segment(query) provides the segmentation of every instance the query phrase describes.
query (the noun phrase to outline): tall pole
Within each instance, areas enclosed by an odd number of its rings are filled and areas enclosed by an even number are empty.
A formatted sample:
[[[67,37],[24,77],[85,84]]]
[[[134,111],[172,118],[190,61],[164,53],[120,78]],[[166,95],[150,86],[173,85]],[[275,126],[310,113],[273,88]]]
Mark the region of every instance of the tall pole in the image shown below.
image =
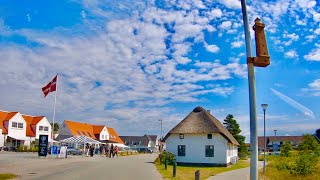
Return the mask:
[[[250,138],[251,148],[250,169],[250,180],[257,180],[258,178],[258,157],[257,136],[257,131],[256,104],[255,86],[254,73],[254,66],[252,62],[247,62],[248,72],[249,93],[250,113]],[[246,5],[246,0],[241,0],[242,11],[243,17],[245,36],[246,48],[246,52],[247,58],[252,56],[251,41],[249,29],[247,12]]]
[[[51,154],[53,157],[53,147],[52,149],[53,145],[53,140],[54,130],[55,116],[56,104],[56,100],[58,89],[58,78],[59,80],[58,75],[57,73],[56,89],[54,101],[54,105],[53,118],[53,123],[51,133]]]
[[[265,124],[265,115],[266,109],[263,109],[264,113],[264,162],[263,171],[265,175],[266,171],[266,134],[265,131],[266,133]]]
[[[276,137],[277,130],[274,130],[275,135]]]
[[[159,120],[161,124],[160,123],[161,129],[160,134],[160,138],[162,141],[162,119]]]

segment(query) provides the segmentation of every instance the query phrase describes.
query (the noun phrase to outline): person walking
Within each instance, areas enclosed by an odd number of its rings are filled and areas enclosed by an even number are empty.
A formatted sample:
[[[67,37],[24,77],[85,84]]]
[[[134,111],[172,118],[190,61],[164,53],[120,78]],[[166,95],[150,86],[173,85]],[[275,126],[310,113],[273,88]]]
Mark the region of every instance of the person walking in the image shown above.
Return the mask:
[[[90,149],[88,142],[85,147],[86,155],[88,158]]]
[[[92,144],[90,148],[90,156],[93,157],[95,148],[93,144]]]
[[[103,147],[100,143],[99,151],[101,157],[102,154],[103,148]]]
[[[119,149],[117,145],[115,145],[114,149],[114,153],[113,157],[116,155],[118,159],[118,153]]]
[[[106,157],[109,157],[110,149],[110,147],[108,143],[106,145]]]
[[[110,149],[110,153],[109,157],[110,159],[112,155],[113,158],[113,153],[114,147],[112,142]]]

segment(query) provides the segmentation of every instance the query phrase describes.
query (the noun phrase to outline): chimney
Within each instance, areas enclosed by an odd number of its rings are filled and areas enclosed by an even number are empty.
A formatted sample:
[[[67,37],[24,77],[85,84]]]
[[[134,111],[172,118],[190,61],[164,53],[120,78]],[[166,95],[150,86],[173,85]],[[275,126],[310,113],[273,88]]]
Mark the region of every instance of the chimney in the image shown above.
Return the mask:
[[[207,111],[210,115],[210,110],[208,110]]]

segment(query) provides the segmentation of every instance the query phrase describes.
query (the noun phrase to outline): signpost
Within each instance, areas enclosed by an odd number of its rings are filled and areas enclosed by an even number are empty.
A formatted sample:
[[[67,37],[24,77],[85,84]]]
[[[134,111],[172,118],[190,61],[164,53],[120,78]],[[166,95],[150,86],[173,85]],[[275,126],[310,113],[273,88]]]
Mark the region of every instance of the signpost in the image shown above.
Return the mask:
[[[58,153],[58,147],[56,146],[52,146],[52,153],[53,155],[57,155]]]
[[[47,156],[48,146],[48,135],[39,135],[39,146],[38,155],[41,156],[45,156],[45,157]]]

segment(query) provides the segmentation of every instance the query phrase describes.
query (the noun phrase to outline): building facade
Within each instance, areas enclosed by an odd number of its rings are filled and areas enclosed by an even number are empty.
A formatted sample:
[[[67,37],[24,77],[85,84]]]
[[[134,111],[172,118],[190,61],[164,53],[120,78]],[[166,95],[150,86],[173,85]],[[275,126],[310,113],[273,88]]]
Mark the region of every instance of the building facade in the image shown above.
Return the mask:
[[[130,149],[136,150],[142,152],[147,152],[151,150],[153,151],[153,152],[157,150],[157,135],[149,135],[145,134],[144,136],[120,136],[120,137],[123,141],[126,146],[130,147]]]
[[[238,148],[239,144],[226,128],[214,117],[207,111],[201,107],[197,107],[185,118],[177,125],[171,130],[168,133],[165,137],[164,140],[166,144],[166,151],[171,152],[176,156],[176,160],[178,164],[194,164],[212,166],[225,166],[236,163],[238,160]]]
[[[26,146],[30,147],[31,144],[39,139],[39,135],[48,135],[48,138],[51,139],[51,126],[49,122],[46,117],[42,116],[38,116],[24,115],[18,112],[14,112],[0,111],[0,140],[0,147],[17,148],[22,146]]]

